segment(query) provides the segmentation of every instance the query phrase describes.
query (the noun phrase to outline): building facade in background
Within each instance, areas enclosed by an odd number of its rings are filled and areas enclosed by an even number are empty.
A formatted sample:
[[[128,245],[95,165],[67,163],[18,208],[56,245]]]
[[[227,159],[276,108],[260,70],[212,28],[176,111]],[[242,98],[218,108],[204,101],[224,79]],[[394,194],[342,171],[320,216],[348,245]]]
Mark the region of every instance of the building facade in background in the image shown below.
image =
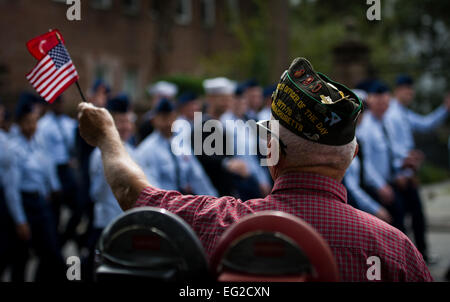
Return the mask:
[[[81,21],[67,21],[66,14],[68,7],[65,0],[0,0],[0,84],[0,95],[11,105],[20,91],[33,89],[25,80],[25,74],[37,63],[27,51],[25,44],[28,40],[52,28],[58,28],[65,38],[67,47],[80,76],[80,85],[86,93],[95,78],[104,78],[112,87],[114,92],[128,92],[135,102],[145,102],[145,87],[160,76],[177,74],[204,75],[200,63],[202,59],[218,52],[229,50],[238,49],[238,43],[231,30],[231,25],[252,12],[252,0],[81,0]],[[286,17],[288,8],[288,1],[269,0],[273,8],[274,32],[277,42],[273,45],[281,51],[275,51],[274,65],[281,65],[273,68],[273,73],[277,73],[289,59],[287,54],[288,44]],[[76,87],[70,87],[65,94],[69,104],[75,105],[80,100]]]

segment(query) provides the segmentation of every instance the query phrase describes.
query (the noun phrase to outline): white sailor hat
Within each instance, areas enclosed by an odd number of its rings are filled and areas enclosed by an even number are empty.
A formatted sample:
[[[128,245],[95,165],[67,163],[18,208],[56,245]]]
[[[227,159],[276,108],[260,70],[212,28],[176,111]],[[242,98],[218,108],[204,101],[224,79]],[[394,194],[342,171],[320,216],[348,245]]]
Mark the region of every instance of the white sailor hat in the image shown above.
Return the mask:
[[[148,87],[148,93],[151,95],[159,95],[164,97],[171,98],[175,97],[178,91],[178,87],[174,84],[166,81],[160,81]]]
[[[236,88],[236,83],[224,77],[220,77],[218,78],[208,79],[203,82],[203,86],[206,94],[209,95],[230,94],[234,94],[234,92]]]

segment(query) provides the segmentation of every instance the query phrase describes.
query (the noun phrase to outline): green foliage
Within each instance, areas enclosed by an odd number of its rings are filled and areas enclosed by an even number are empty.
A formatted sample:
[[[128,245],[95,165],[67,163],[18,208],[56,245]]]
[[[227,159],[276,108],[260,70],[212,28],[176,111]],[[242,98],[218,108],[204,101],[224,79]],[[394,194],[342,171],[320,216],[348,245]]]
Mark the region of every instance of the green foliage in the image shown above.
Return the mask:
[[[178,95],[179,95],[185,92],[193,92],[199,95],[203,94],[204,93],[203,84],[203,78],[187,75],[181,74],[177,74],[179,75],[164,76],[157,79],[156,81],[165,81],[173,83],[177,85],[179,90],[178,91]]]
[[[267,20],[270,19],[268,8],[267,1],[262,1],[252,0],[252,14],[231,25],[230,30],[237,39],[239,46],[239,50],[226,51],[217,53],[209,57],[202,60],[203,71],[210,76],[226,76],[236,79],[241,79],[254,78],[264,84],[268,84],[271,56],[272,54],[271,39]]]
[[[441,167],[439,167],[428,162],[425,162],[419,172],[419,178],[421,182],[421,183],[426,184],[435,183],[443,181],[450,178],[450,172],[447,170]]]

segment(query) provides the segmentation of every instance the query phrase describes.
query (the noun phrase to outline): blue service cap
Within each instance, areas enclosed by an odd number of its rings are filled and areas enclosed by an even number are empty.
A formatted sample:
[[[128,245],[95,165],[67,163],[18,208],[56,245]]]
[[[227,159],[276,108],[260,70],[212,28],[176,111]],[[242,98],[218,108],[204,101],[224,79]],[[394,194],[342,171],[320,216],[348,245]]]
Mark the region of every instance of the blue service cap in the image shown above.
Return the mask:
[[[175,106],[173,104],[169,99],[165,98],[161,98],[158,102],[155,107],[152,111],[151,114],[151,118],[159,114],[167,114],[172,112],[175,110]]]
[[[131,106],[129,99],[127,95],[122,93],[107,101],[106,109],[112,113],[127,113],[130,109],[130,104]]]
[[[278,85],[270,85],[272,86],[265,87],[263,91],[263,97],[266,98],[271,97],[274,91],[276,90],[277,86]]]
[[[259,85],[257,81],[253,79],[251,79],[240,83],[236,86],[235,93],[236,96],[240,96],[247,90],[253,87],[259,87]]]
[[[15,112],[15,116],[17,120],[19,120],[26,115],[32,112],[34,108],[35,103],[39,100],[38,99],[34,94],[27,92],[22,92],[19,97],[19,100],[16,106]]]
[[[412,86],[414,83],[413,79],[409,75],[403,74],[401,74],[397,76],[396,81],[396,86],[404,86],[402,85]]]
[[[197,99],[198,97],[198,95],[194,93],[189,91],[182,94],[178,97],[178,106],[182,106],[188,104],[188,103],[193,101]]]
[[[92,87],[92,91],[95,92],[102,86],[105,87],[107,93],[111,93],[109,92],[111,91],[109,85],[102,79],[96,79]]]
[[[240,95],[241,97],[245,90],[245,83],[241,83],[237,85],[235,89],[235,95],[239,97]]]
[[[376,80],[371,79],[367,79],[358,83],[355,87],[355,89],[362,90],[366,92],[367,93],[369,92],[370,88]]]
[[[246,89],[247,89],[255,87],[259,87],[260,86],[257,80],[253,79],[250,79],[245,82]]]
[[[390,91],[390,89],[388,85],[381,81],[374,81],[370,87],[368,91],[368,93],[373,94],[382,94]]]

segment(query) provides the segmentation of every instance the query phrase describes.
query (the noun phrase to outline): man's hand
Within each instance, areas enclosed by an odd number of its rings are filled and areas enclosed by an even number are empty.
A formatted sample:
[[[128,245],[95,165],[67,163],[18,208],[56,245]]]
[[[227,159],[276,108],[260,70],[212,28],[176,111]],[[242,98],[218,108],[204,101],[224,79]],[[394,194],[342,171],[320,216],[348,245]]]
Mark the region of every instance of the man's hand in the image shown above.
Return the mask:
[[[389,185],[385,185],[384,187],[378,190],[378,193],[381,199],[381,202],[384,204],[389,205],[393,203],[394,201],[394,193],[392,189]]]
[[[227,168],[229,172],[236,174],[242,177],[242,178],[246,178],[250,176],[246,163],[244,161],[237,159],[232,159],[227,162]]]
[[[16,231],[18,236],[20,240],[27,241],[31,239],[31,232],[28,223],[24,223],[16,226]]]
[[[389,224],[392,222],[392,217],[389,213],[385,208],[381,207],[375,215],[375,216]]]
[[[406,190],[407,186],[408,186],[409,178],[405,176],[400,176],[395,179],[395,182],[398,188],[402,190]]]
[[[111,140],[111,138],[118,135],[114,122],[112,117],[107,110],[103,108],[99,108],[89,103],[80,103],[78,106],[78,114],[80,134],[85,141],[90,145],[97,147],[101,147],[105,143]]]

